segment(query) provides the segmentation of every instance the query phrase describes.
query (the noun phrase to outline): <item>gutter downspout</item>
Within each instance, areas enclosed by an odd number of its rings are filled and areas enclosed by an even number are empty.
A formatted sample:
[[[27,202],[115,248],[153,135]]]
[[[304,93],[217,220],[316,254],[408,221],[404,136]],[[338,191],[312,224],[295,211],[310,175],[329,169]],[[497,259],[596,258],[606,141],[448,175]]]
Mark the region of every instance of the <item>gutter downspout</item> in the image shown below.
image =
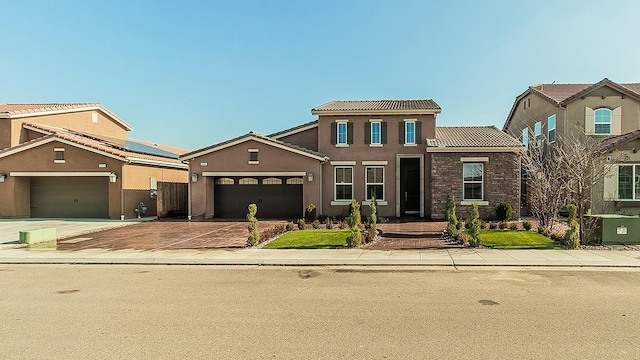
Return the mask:
[[[187,209],[188,221],[192,221],[192,189],[191,172],[191,168],[190,163],[191,162],[187,161],[186,162],[188,166],[188,179],[187,177],[188,184],[188,200]]]
[[[121,220],[125,220],[125,206],[124,197],[125,177],[125,167],[127,163],[122,163],[121,170],[121,190],[120,188],[121,196],[121,213],[120,218]]]

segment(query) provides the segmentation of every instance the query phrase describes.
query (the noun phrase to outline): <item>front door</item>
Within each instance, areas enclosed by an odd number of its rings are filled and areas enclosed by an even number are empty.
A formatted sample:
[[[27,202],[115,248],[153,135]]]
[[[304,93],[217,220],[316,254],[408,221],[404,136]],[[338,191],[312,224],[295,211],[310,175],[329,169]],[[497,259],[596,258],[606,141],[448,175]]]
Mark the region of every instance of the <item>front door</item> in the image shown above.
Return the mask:
[[[401,216],[412,215],[420,215],[420,158],[400,158],[400,210]]]

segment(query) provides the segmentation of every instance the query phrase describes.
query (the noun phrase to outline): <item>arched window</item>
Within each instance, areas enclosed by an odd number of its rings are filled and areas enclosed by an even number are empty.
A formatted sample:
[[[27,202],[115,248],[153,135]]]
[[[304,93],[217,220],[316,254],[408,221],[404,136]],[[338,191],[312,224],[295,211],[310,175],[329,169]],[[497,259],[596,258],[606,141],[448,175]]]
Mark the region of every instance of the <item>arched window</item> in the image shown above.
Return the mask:
[[[218,178],[215,180],[215,184],[218,185],[233,185],[234,183],[234,179],[230,178]]]
[[[241,185],[256,185],[258,184],[258,180],[254,178],[241,178],[238,183]]]
[[[267,178],[263,179],[262,183],[265,184],[282,184],[282,179],[270,177],[271,178]]]
[[[286,184],[293,185],[303,184],[303,179],[301,178],[290,178],[286,180]]]
[[[612,112],[610,109],[604,108],[599,108],[594,111],[595,134],[611,134]]]

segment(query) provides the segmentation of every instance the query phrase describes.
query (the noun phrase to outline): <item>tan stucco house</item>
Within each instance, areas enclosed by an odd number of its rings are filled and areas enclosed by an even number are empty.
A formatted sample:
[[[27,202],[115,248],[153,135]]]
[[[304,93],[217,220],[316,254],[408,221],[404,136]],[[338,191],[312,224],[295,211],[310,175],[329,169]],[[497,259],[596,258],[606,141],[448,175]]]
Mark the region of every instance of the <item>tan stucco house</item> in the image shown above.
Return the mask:
[[[127,132],[134,129],[131,125],[98,103],[65,103],[61,104],[0,104],[0,195],[0,217],[9,218],[32,217],[80,218],[102,218],[121,219],[135,217],[137,204],[143,201],[147,208],[146,216],[156,216],[156,192],[160,183],[186,183],[188,179],[187,166],[178,159],[179,155],[187,151],[127,138]]]
[[[299,218],[309,204],[314,204],[319,214],[338,217],[346,216],[352,198],[361,201],[366,209],[375,194],[380,217],[396,217],[443,218],[447,195],[452,194],[458,199],[460,212],[468,215],[471,203],[477,202],[484,217],[493,217],[495,207],[501,202],[510,202],[515,209],[519,209],[520,155],[522,144],[495,127],[436,127],[436,118],[442,109],[431,99],[409,100],[333,101],[311,109],[317,120],[266,136],[252,133],[182,155],[180,159],[188,163],[190,175],[190,216],[196,218],[244,218],[249,203],[257,204],[259,218]]]

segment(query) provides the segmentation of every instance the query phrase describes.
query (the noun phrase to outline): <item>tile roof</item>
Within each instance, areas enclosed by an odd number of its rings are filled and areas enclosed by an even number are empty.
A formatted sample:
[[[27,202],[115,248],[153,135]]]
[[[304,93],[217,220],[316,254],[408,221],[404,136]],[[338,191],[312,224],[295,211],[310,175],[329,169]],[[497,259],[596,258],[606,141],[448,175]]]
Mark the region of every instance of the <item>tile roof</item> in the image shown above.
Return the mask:
[[[68,141],[79,145],[84,146],[125,159],[138,159],[155,162],[161,162],[183,167],[184,164],[179,160],[177,154],[171,154],[174,156],[162,156],[128,150],[121,145],[107,139],[98,138],[94,136],[77,133],[61,128],[38,124],[26,123],[22,126],[39,130],[47,135],[6,149],[0,150],[0,156],[4,153],[11,152],[15,150],[46,139],[54,138]]]
[[[636,139],[640,137],[640,129],[638,129],[621,135],[613,136],[608,137],[604,139],[596,146],[596,150],[607,151],[612,149],[629,141]]]
[[[336,112],[340,111],[349,112],[358,112],[375,111],[396,112],[409,111],[414,112],[427,110],[431,113],[435,111],[438,112],[442,109],[437,103],[431,99],[420,99],[418,100],[366,100],[344,101],[338,100],[329,102],[312,109],[312,114],[327,112]]]
[[[115,120],[128,130],[133,130],[132,126],[99,103],[44,103],[22,104],[6,104],[0,104],[0,115],[5,115],[2,117],[10,117],[18,115],[27,116],[30,114],[51,113],[88,110],[93,109],[98,109]]]
[[[254,138],[289,148],[292,150],[296,150],[319,158],[328,158],[325,154],[296,145],[271,138],[271,137],[252,132],[246,134],[200,149],[180,156],[181,159],[186,159],[204,154],[210,152],[216,151],[220,148],[224,148],[228,146],[231,146],[235,143]]]
[[[301,125],[290,128],[274,133],[267,135],[269,137],[277,138],[282,135],[291,133],[295,133],[299,130],[300,130],[304,129],[308,127],[317,126],[318,124],[318,120],[315,120]]]
[[[436,127],[436,135],[435,139],[426,139],[427,148],[472,148],[478,147],[487,148],[523,148],[522,143],[494,126],[461,126],[459,127]]]

